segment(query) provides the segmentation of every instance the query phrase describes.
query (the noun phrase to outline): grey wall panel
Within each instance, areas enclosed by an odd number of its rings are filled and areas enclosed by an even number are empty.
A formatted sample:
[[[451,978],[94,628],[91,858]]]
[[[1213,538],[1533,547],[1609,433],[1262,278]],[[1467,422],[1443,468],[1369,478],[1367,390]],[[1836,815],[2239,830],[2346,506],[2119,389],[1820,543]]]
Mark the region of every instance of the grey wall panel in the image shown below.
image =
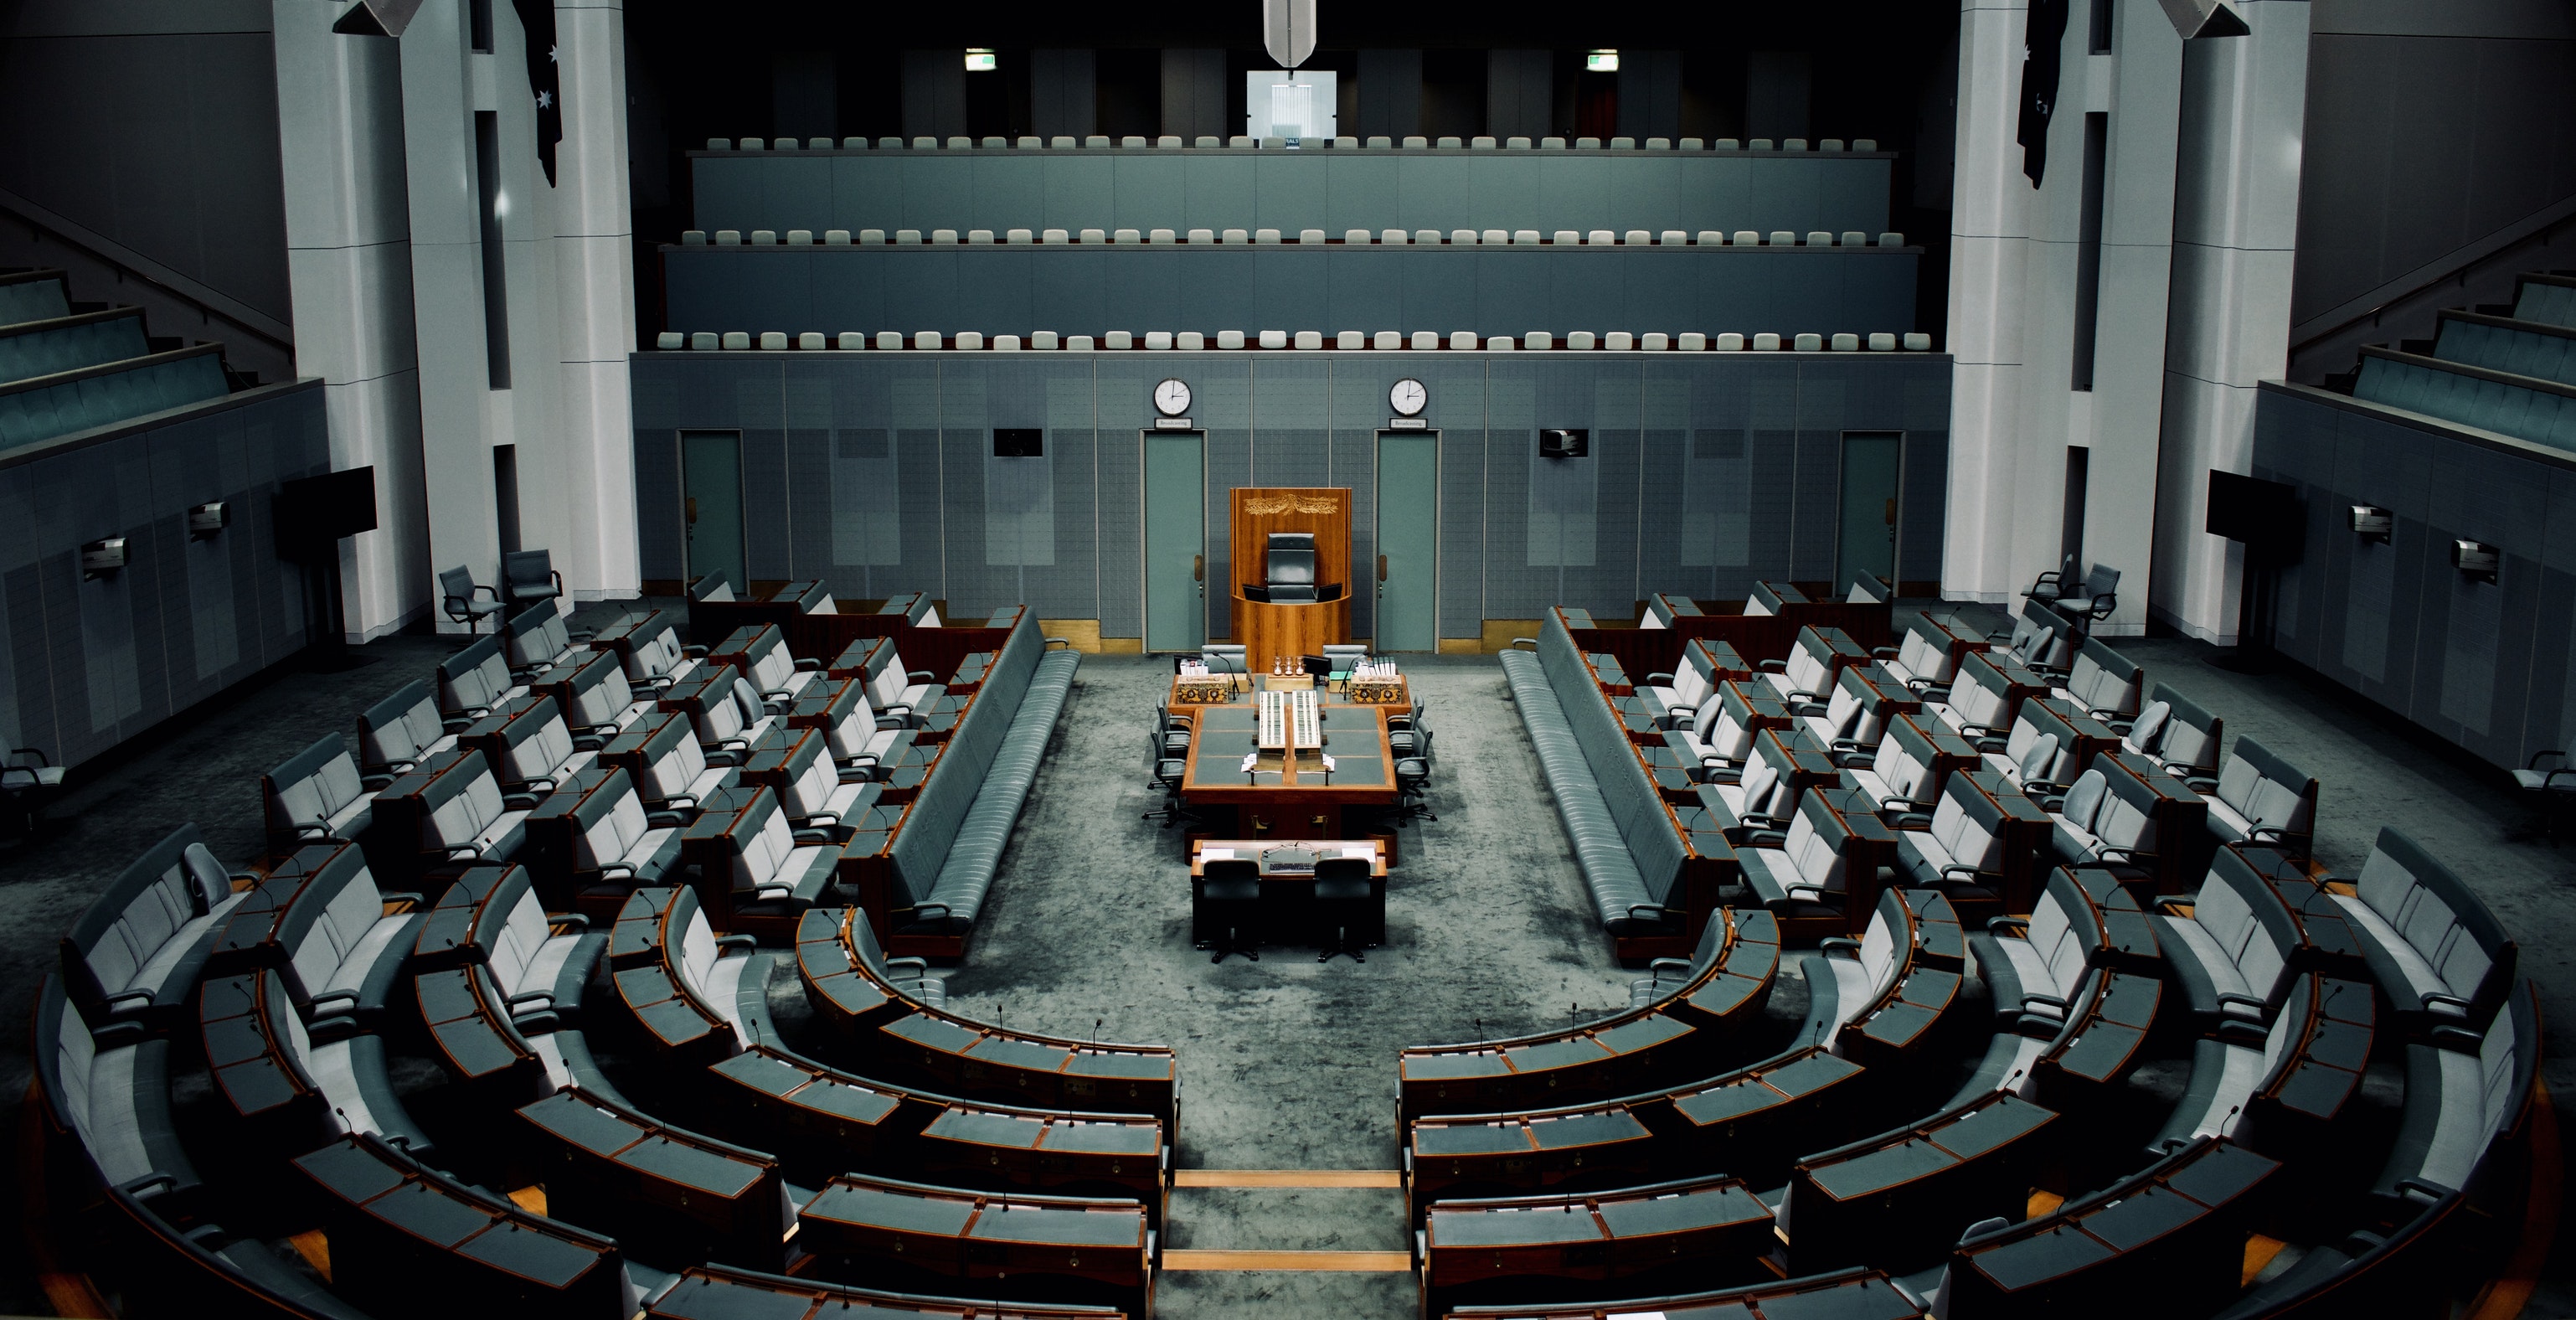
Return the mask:
[[[1617,133],[1640,141],[1657,136],[1672,138],[1680,136],[1683,54],[1678,51],[1623,49],[1617,84]]]
[[[1161,133],[1180,136],[1186,143],[1198,135],[1224,136],[1240,130],[1227,120],[1226,52],[1222,49],[1166,49],[1161,54]]]
[[[0,186],[282,321],[291,317],[273,37],[263,30],[16,36],[0,44]],[[120,19],[102,12],[94,18],[112,28]],[[66,14],[99,6],[68,6]]]
[[[1346,132],[1363,138],[1380,134],[1400,141],[1405,135],[1420,134],[1423,78],[1421,50],[1413,49],[1362,48],[1358,61],[1358,123]]]
[[[691,153],[694,221],[701,229],[826,229],[1119,228],[1324,228],[1336,240],[1348,229],[1574,229],[1863,231],[1873,235],[1887,227],[1891,158],[1873,154],[1556,151],[1380,150],[911,151],[868,150],[808,153]]]
[[[2532,616],[2529,696],[2523,723],[2523,741],[2515,756],[2516,764],[2526,764],[2540,751],[2568,748],[2571,734],[2576,734],[2576,655],[2566,639],[2576,636],[2576,470],[2561,469],[2550,472],[2546,529],[2540,567],[2542,582],[2539,606]]]
[[[666,248],[668,324],[686,331],[941,329],[1000,333],[1256,329],[1466,330],[1485,336],[1588,330],[1814,333],[1901,331],[1913,324],[1916,256],[1907,253],[1673,248],[1520,250],[1478,247],[920,246],[820,248]]]
[[[1486,131],[1501,140],[1517,135],[1537,139],[1550,135],[1554,108],[1553,51],[1543,50],[1497,50],[1488,52]]]
[[[1339,484],[1354,489],[1355,622],[1365,630],[1377,517],[1439,517],[1441,636],[1477,637],[1486,618],[1533,618],[1560,602],[1626,618],[1641,593],[1665,589],[1733,600],[1757,577],[1792,577],[1793,547],[1820,535],[1829,561],[1840,429],[1906,430],[1909,492],[1904,536],[1939,544],[1939,501],[1915,504],[1917,473],[1936,492],[1945,460],[1946,360],[1925,357],[1720,354],[1437,353],[1304,355],[1248,352],[635,354],[639,536],[662,576],[677,576],[677,433],[684,428],[744,429],[756,576],[820,577],[854,600],[920,588],[947,597],[962,617],[1023,601],[1048,618],[1100,618],[1105,637],[1136,637],[1140,617],[1138,445],[1153,382],[1175,375],[1194,387],[1193,419],[1208,431],[1209,626],[1227,630],[1226,492],[1244,484]],[[1408,375],[1425,381],[1432,399],[1424,420],[1441,434],[1441,476],[1436,494],[1374,490],[1375,448],[1390,383]],[[1044,426],[1049,436],[1042,474],[991,458],[994,426]],[[1556,463],[1535,456],[1540,426],[1578,426],[1593,432],[1593,457]]]
[[[267,509],[281,480],[317,474],[328,464],[327,425],[318,381],[240,402],[213,406],[104,439],[19,451],[0,467],[0,634],[0,721],[18,745],[41,748],[56,764],[77,765],[233,684],[289,658],[303,643],[301,570],[276,556]],[[84,580],[77,563],[79,545],[108,535],[127,538],[129,563],[122,572]],[[234,507],[233,524],[212,538],[190,541],[183,527],[187,508],[217,498]]]
[[[1254,156],[1238,153],[1190,161],[1185,168],[1177,161],[1170,162],[1180,182],[1183,202],[1177,211],[1164,213],[1166,218],[1141,218],[1127,222],[1142,227],[1167,227],[1182,230],[1198,226],[1221,231],[1227,227],[1254,228],[1258,214],[1257,199],[1259,192]]]
[[[902,57],[902,122],[905,137],[930,136],[940,138],[967,133],[965,77],[961,55],[956,49],[905,50]]]
[[[1029,53],[1032,130],[1041,137],[1068,136],[1079,138],[1096,132],[1096,58],[1093,49],[1036,49]]]

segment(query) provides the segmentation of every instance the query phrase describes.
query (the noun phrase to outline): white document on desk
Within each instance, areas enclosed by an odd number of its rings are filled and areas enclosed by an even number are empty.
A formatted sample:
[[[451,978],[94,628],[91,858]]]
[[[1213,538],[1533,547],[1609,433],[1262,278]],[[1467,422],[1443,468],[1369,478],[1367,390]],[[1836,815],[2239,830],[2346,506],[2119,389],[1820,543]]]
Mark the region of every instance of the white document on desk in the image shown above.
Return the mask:
[[[1223,860],[1231,860],[1236,858],[1236,850],[1232,848],[1203,848],[1200,855],[1202,861]]]

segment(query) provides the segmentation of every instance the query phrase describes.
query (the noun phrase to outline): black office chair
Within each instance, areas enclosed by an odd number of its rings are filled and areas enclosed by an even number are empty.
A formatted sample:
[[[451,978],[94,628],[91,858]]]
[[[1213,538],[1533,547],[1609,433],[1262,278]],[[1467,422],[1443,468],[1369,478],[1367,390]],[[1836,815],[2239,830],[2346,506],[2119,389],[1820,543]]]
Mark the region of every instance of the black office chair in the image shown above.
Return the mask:
[[[467,567],[459,566],[439,573],[439,578],[443,610],[451,620],[468,626],[469,634],[478,630],[480,621],[488,617],[497,618],[506,608],[494,587],[475,583]],[[487,600],[476,600],[478,593],[491,598]]]
[[[1335,857],[1318,863],[1313,876],[1311,922],[1318,935],[1326,935],[1317,962],[1328,962],[1336,953],[1346,953],[1357,962],[1365,962],[1364,946],[1383,942],[1383,882],[1374,875],[1369,860]]]
[[[550,553],[546,548],[506,553],[503,557],[503,589],[515,612],[528,604],[560,598],[564,593],[561,574],[551,568]]]
[[[1265,575],[1268,600],[1280,603],[1313,603],[1319,599],[1317,594],[1315,538],[1312,533],[1270,533],[1266,541]]]
[[[1159,702],[1156,707],[1156,730],[1159,745],[1167,756],[1185,755],[1188,749],[1193,723],[1190,716],[1173,715],[1165,704]]]
[[[1211,964],[1220,963],[1230,953],[1242,953],[1249,960],[1258,961],[1260,886],[1259,867],[1254,861],[1237,859],[1204,862],[1199,876],[1192,881],[1192,946],[1213,949]]]
[[[63,792],[66,770],[51,764],[48,756],[38,748],[17,748],[0,759],[0,841],[15,842],[33,839],[44,826],[43,814],[47,806]]]
[[[1146,763],[1149,768],[1149,787],[1160,789],[1164,795],[1162,805],[1141,815],[1143,819],[1161,821],[1163,829],[1185,820],[1197,820],[1198,816],[1186,807],[1181,796],[1188,763],[1183,757],[1165,752],[1158,735],[1150,741]]]
[[[1399,796],[1394,818],[1400,822],[1422,818],[1438,821],[1438,817],[1427,805],[1427,790],[1431,772],[1433,733],[1428,727],[1418,727],[1415,732],[1416,751],[1396,759],[1394,770]]]
[[[1414,754],[1417,735],[1428,731],[1425,721],[1427,701],[1417,697],[1408,711],[1392,713],[1387,717],[1389,746],[1391,752],[1399,758]]]

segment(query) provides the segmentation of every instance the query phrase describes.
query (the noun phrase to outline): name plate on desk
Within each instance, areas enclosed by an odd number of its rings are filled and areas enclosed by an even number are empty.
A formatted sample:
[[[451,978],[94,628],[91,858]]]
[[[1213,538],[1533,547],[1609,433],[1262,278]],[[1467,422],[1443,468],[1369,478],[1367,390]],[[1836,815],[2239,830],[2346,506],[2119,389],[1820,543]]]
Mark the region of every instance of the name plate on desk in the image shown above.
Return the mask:
[[[1428,430],[1427,419],[1419,417],[1390,418],[1387,428],[1391,430]]]
[[[1409,705],[1409,689],[1406,680],[1400,677],[1393,679],[1371,680],[1353,680],[1346,684],[1347,700],[1355,704],[1374,705]]]
[[[1159,417],[1154,420],[1154,429],[1163,430],[1191,430],[1195,429],[1192,419],[1185,417]]]
[[[1172,705],[1213,705],[1230,703],[1237,688],[1231,676],[1210,678],[1182,678],[1175,681],[1172,696]]]

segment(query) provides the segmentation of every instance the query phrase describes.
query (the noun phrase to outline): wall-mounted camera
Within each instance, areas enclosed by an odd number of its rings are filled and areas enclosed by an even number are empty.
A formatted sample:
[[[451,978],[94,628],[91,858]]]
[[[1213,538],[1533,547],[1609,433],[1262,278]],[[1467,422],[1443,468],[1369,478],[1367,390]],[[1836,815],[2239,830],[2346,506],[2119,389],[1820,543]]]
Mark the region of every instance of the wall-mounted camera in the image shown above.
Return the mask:
[[[1588,429],[1542,429],[1539,434],[1539,453],[1542,458],[1557,459],[1588,457]]]
[[[110,537],[86,543],[81,547],[80,564],[85,580],[94,579],[123,570],[128,561],[127,539],[123,537]]]
[[[187,515],[187,531],[191,539],[208,539],[218,534],[229,524],[230,512],[228,502],[214,501],[191,507]]]
[[[2490,584],[2497,583],[2501,554],[2497,547],[2466,539],[2454,540],[2452,551],[2452,562],[2463,576]]]
[[[2386,544],[2391,541],[2393,534],[2393,515],[2389,510],[2368,504],[2350,505],[2350,527],[2353,532],[2364,539]]]

